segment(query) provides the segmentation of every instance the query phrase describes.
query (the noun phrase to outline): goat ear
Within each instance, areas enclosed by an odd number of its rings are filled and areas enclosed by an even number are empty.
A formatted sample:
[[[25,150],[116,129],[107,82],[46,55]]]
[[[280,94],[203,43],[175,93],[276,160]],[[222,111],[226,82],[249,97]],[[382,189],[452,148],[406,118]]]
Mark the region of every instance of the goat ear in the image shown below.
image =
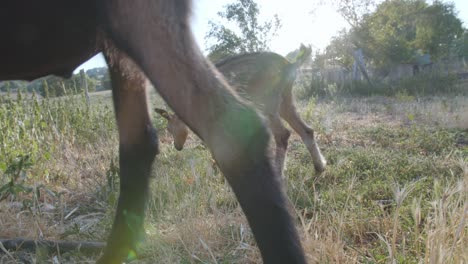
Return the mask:
[[[158,108],[153,109],[155,110],[155,112],[159,114],[164,118],[168,120],[172,119],[171,118],[169,114],[166,110]]]

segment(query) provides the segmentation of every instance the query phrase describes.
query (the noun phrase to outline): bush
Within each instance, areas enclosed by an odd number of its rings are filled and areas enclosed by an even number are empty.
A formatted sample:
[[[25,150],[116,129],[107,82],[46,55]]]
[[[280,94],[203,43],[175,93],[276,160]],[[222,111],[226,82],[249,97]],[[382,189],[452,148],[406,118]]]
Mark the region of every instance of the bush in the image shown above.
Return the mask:
[[[311,97],[321,97],[329,98],[337,96],[392,96],[402,95],[419,96],[442,95],[448,95],[465,94],[467,91],[466,87],[462,85],[455,75],[446,75],[430,73],[424,73],[408,78],[402,79],[396,82],[388,82],[380,80],[371,80],[370,84],[367,80],[354,81],[352,80],[340,84],[336,83],[329,83],[322,78],[315,76],[305,76],[298,80],[295,90],[298,99],[307,99]]]

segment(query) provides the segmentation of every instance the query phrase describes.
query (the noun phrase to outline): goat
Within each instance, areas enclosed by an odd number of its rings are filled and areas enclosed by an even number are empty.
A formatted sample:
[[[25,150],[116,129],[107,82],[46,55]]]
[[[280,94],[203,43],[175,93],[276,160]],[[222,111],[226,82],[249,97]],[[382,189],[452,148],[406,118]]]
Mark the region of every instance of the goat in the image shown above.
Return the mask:
[[[290,135],[290,131],[283,125],[281,118],[287,121],[292,128],[299,134],[311,155],[315,170],[321,173],[325,168],[326,162],[316,143],[313,129],[303,122],[295,107],[292,92],[292,87],[296,77],[296,71],[311,53],[311,49],[301,45],[295,63],[290,63],[283,57],[275,53],[267,52],[250,53],[230,57],[214,65],[224,75],[228,82],[240,95],[253,103],[266,116],[276,144],[276,154],[275,159],[278,172],[282,175]],[[181,151],[188,135],[188,129],[176,115],[170,114],[165,110],[156,107],[155,111],[168,120],[167,128],[173,138],[175,148]]]
[[[195,44],[189,24],[191,1],[187,0],[30,0],[3,1],[0,10],[0,59],[0,80],[22,79],[29,80],[50,74],[67,77],[79,65],[102,50],[108,64],[112,83],[113,99],[119,134],[120,193],[115,218],[107,245],[98,263],[120,263],[136,252],[143,235],[143,221],[152,163],[158,152],[158,139],[150,120],[145,89],[146,77],[156,87],[159,93],[180,118],[207,144],[221,170],[232,187],[249,223],[265,263],[306,263],[305,258],[295,226],[287,209],[285,195],[281,187],[279,176],[275,171],[267,153],[269,134],[262,119],[254,109],[240,99],[203,55]]]

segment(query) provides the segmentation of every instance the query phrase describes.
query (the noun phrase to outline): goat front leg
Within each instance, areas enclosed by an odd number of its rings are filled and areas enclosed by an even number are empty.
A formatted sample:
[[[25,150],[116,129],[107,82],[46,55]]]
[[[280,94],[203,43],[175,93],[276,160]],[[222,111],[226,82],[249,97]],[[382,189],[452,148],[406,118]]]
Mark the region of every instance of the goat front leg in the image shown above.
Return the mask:
[[[279,175],[283,174],[284,167],[286,155],[287,154],[288,142],[291,133],[283,124],[279,116],[270,116],[269,121],[270,127],[274,137],[276,145],[276,153],[275,160]]]
[[[120,171],[120,193],[114,222],[105,251],[98,263],[118,263],[136,257],[137,246],[142,242],[144,233],[143,226],[144,214],[152,162],[158,152],[158,145],[156,134],[151,124],[150,117],[147,106],[145,86],[146,79],[132,63],[129,59],[116,49],[108,48],[105,55],[109,68],[113,90],[113,98],[119,133]]]
[[[194,43],[188,23],[189,18],[190,2],[185,0],[160,1],[136,0],[104,0],[103,16],[107,31],[118,47],[124,50],[140,66],[169,105],[184,122],[207,143],[223,173],[231,185],[249,222],[265,263],[306,263],[297,232],[287,209],[285,195],[281,187],[279,177],[274,171],[267,152],[269,134],[256,111],[242,103],[236,95],[229,90],[220,74],[216,72]]]

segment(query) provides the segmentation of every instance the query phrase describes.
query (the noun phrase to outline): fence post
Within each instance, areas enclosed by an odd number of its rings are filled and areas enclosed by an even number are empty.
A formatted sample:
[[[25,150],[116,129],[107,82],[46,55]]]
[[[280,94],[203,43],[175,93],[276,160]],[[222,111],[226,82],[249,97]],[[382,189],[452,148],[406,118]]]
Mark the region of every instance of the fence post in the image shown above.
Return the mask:
[[[373,86],[373,85],[368,75],[367,71],[365,67],[364,60],[363,56],[362,49],[359,49],[352,53],[355,60],[353,67],[353,78],[357,76],[358,68],[372,88]]]

